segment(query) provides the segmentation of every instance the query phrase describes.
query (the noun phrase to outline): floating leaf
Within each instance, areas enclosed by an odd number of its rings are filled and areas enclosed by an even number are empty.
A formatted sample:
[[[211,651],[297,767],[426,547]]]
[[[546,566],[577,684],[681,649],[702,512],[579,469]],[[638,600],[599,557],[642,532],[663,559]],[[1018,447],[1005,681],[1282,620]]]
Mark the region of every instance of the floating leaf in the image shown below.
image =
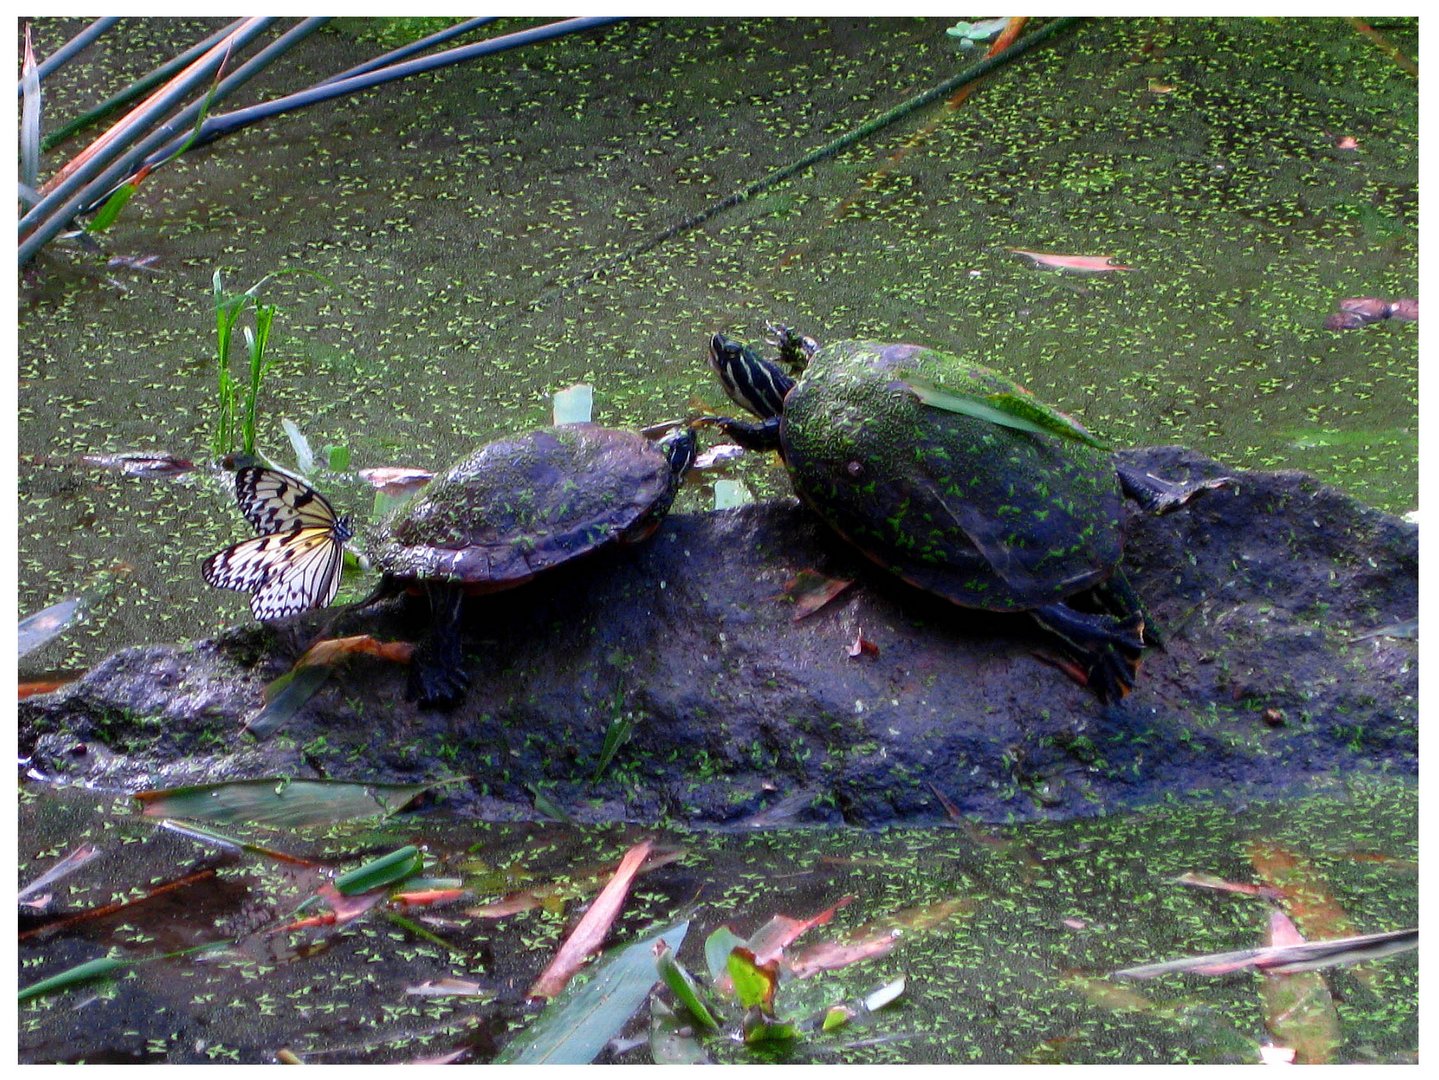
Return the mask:
[[[1100,449],[1108,448],[1075,420],[1023,393],[966,394],[949,391],[909,373],[900,373],[901,380],[923,404],[998,425],[1037,434],[1051,435],[1076,441]]]
[[[784,949],[809,929],[828,924],[839,909],[850,903],[856,898],[852,895],[845,895],[829,907],[807,919],[798,919],[784,915],[776,915],[751,935],[746,944],[753,953],[758,963],[763,964],[780,957]]]
[[[645,840],[627,851],[611,879],[527,993],[529,997],[554,997],[560,992],[588,957],[598,950],[623,905],[634,877],[651,850],[653,841]]]
[[[18,899],[23,901],[81,868],[99,855],[101,851],[91,843],[84,843],[77,847],[57,862],[47,871],[19,891]]]
[[[578,384],[553,394],[553,424],[591,423],[593,404],[593,387],[587,384]]]
[[[786,583],[782,595],[794,603],[793,621],[799,621],[817,612],[841,594],[854,583],[852,579],[830,578],[812,569],[805,569],[800,571]]]
[[[415,845],[406,845],[384,856],[367,863],[334,879],[333,885],[341,895],[352,896],[402,881],[413,876],[423,868],[423,856]]]
[[[452,781],[406,784],[360,783],[341,781],[271,778],[196,785],[136,793],[144,816],[189,818],[220,823],[243,821],[278,828],[297,828],[393,814],[427,790]]]
[[[1011,252],[1030,258],[1036,267],[1094,273],[1102,272],[1131,271],[1132,267],[1113,263],[1113,256],[1103,255],[1091,256],[1036,252],[1028,250],[1010,248]]]
[[[476,997],[494,997],[494,991],[486,989],[479,984],[471,981],[448,977],[435,980],[431,980],[407,987],[405,992],[409,995],[427,997],[446,997],[453,996]]]
[[[529,1027],[517,1035],[499,1054],[494,1063],[537,1064],[589,1064],[624,1026],[658,980],[653,961],[653,948],[661,939],[673,950],[678,951],[690,926],[687,920],[609,952],[593,965],[588,980],[572,985],[554,999]]]
[[[18,1000],[24,1002],[31,999],[85,984],[107,977],[129,966],[130,962],[110,957],[100,957],[80,964],[21,989]]]
[[[773,1002],[778,982],[778,963],[773,960],[760,964],[752,950],[744,946],[738,946],[731,950],[726,961],[726,968],[737,999],[745,1008],[758,1007],[768,1015],[773,1015]]]
[[[720,1027],[705,996],[684,967],[680,965],[667,945],[662,941],[656,944],[656,968],[662,980],[674,995],[676,999],[700,1025],[711,1031],[718,1031]]]
[[[1213,975],[1225,974],[1249,968],[1287,973],[1364,962],[1418,947],[1418,929],[1408,929],[1323,941],[1308,941],[1301,945],[1248,949],[1183,958],[1171,961],[1137,966],[1113,972],[1113,976],[1148,978],[1179,972]]]
[[[24,50],[20,88],[22,103],[21,108],[19,181],[26,187],[34,190],[37,186],[41,152],[41,124],[42,92],[37,65],[32,47],[30,26],[27,22],[24,31]]]
[[[722,925],[710,934],[705,943],[705,957],[712,984],[719,988],[724,984],[728,984],[728,975],[727,964],[730,953],[737,947],[744,947],[746,942],[727,927]]]

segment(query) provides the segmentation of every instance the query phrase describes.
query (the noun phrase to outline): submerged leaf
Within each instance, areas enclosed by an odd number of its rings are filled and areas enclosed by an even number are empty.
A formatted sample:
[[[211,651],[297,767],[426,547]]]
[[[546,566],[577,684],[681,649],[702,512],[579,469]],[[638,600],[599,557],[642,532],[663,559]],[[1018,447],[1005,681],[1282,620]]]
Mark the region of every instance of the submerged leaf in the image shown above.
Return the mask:
[[[83,963],[23,988],[19,992],[18,1000],[21,1002],[105,978],[130,965],[129,961],[108,957],[100,957]]]
[[[887,954],[906,936],[905,932],[928,930],[959,914],[970,914],[975,908],[974,900],[963,897],[957,897],[931,904],[902,910],[857,928],[841,941],[822,942],[805,950],[785,965],[796,978],[803,978]]]
[[[1036,267],[1050,269],[1070,270],[1080,272],[1097,272],[1130,271],[1132,267],[1114,263],[1112,256],[1105,255],[1089,256],[1039,252],[1022,249],[1010,248],[1011,252],[1030,258]]]
[[[622,1029],[658,980],[653,961],[653,946],[662,939],[675,952],[680,948],[690,923],[686,920],[607,953],[592,966],[590,977],[580,984],[573,983],[558,995],[529,1027],[515,1036],[496,1058],[495,1064],[589,1064],[601,1052],[612,1037]]]
[[[1322,1064],[1332,1062],[1335,1051],[1342,1041],[1340,1022],[1335,1003],[1322,974],[1318,970],[1293,973],[1266,972],[1261,990],[1265,1008],[1265,1026],[1280,1043],[1294,1049],[1297,1062],[1303,1064]],[[1276,909],[1272,911],[1266,945],[1276,947],[1302,944],[1303,938],[1288,917]]]
[[[650,1024],[649,1047],[652,1059],[656,1065],[689,1065],[710,1064],[711,1060],[701,1044],[688,1020],[672,1009],[660,998],[652,997],[650,1007]]]
[[[188,786],[135,793],[134,798],[141,803],[144,817],[174,817],[222,822],[242,821],[278,828],[289,828],[331,824],[366,817],[390,816],[424,792],[451,780],[416,784],[355,783],[343,781],[268,778]]]

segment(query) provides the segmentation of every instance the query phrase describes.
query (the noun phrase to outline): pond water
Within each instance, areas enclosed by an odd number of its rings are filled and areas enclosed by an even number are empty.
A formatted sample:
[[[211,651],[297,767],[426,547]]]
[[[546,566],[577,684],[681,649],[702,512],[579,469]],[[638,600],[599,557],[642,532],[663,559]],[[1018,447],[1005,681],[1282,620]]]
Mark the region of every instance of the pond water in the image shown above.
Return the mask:
[[[876,930],[896,936],[892,951],[807,977],[783,979],[774,999],[779,1016],[805,1017],[905,978],[900,998],[851,1026],[756,1047],[732,1038],[738,1014],[702,1047],[713,1060],[821,1062],[1256,1062],[1262,1042],[1298,1049],[1301,1060],[1412,1061],[1417,1053],[1417,966],[1415,953],[1294,977],[1301,1008],[1276,1004],[1278,976],[1243,970],[1223,975],[1169,974],[1148,981],[1105,977],[1119,968],[1260,946],[1272,905],[1266,898],[1177,883],[1185,873],[1281,889],[1304,934],[1315,939],[1414,926],[1418,911],[1416,791],[1412,783],[1317,784],[1313,795],[1288,804],[1160,808],[1128,817],[994,829],[980,826],[864,832],[800,830],[729,834],[614,827],[579,830],[552,823],[488,824],[403,815],[377,826],[282,831],[216,825],[224,834],[271,850],[242,851],[171,832],[136,816],[132,802],[75,790],[22,797],[20,880],[26,884],[82,843],[95,845],[97,857],[57,885],[50,915],[21,918],[20,984],[26,986],[107,951],[128,962],[112,979],[25,1002],[19,1015],[21,1061],[266,1062],[285,1048],[309,1062],[403,1062],[464,1050],[469,1060],[489,1061],[535,1014],[524,993],[628,847],[648,835],[671,860],[639,876],[611,940],[627,941],[657,921],[691,920],[677,958],[692,972],[705,972],[704,940],[721,925],[746,938],[776,914],[805,920],[850,896],[829,922],[806,931],[785,953],[799,959],[815,944],[871,940]],[[455,876],[466,896],[434,910],[375,908],[349,924],[278,932],[330,867],[345,869],[409,842],[423,845],[430,876]],[[606,1060],[648,1061],[648,1008],[640,1010]],[[469,995],[421,996],[413,988],[444,978],[474,984]],[[66,924],[57,919],[114,900],[139,900],[129,908]],[[168,956],[209,944],[219,951]]]
[[[86,668],[124,646],[202,638],[250,617],[243,595],[206,589],[199,560],[247,534],[228,491],[205,469],[156,480],[84,463],[82,456],[145,450],[206,459],[215,409],[213,274],[237,291],[269,276],[260,297],[279,306],[260,406],[258,447],[281,464],[294,461],[281,420],[296,423],[315,448],[344,447],[349,467],[441,467],[480,441],[548,422],[554,391],[590,382],[598,422],[633,427],[729,406],[704,364],[704,338],[717,329],[757,342],[770,318],[818,336],[917,341],[983,360],[1121,446],[1183,442],[1236,468],[1300,468],[1396,514],[1417,505],[1417,325],[1390,320],[1343,333],[1323,327],[1342,297],[1417,297],[1417,83],[1349,20],[1085,20],[1001,70],[956,107],[931,105],[658,245],[661,233],[974,62],[939,19],[719,20],[632,20],[397,83],[248,128],[155,173],[105,236],[103,255],[56,242],[21,274],[19,309],[17,536],[21,617],[108,582],[83,619],[21,661],[21,678]],[[1127,965],[1258,945],[1269,914],[1256,898],[1171,884],[1184,871],[1249,882],[1274,871],[1258,851],[1283,850],[1313,896],[1296,921],[1309,937],[1398,929],[1416,923],[1416,801],[1411,783],[1329,788],[1295,804],[1178,807],[1090,823],[886,832],[697,834],[667,822],[662,839],[686,855],[644,877],[615,934],[622,940],[700,900],[681,960],[702,970],[702,938],[727,920],[744,935],[775,913],[804,918],[853,893],[832,932],[955,901],[952,913],[890,955],[789,988],[814,1007],[851,999],[906,973],[906,994],[858,1031],[764,1052],[791,1061],[1254,1061],[1274,1014],[1265,975],[1181,976],[1116,989],[1101,975]],[[37,918],[21,948],[22,986],[114,947],[132,959],[227,940],[225,953],[137,965],[112,982],[34,1000],[21,1011],[21,1060],[264,1061],[286,1047],[314,1061],[406,1061],[459,1049],[484,1062],[529,1020],[522,990],[555,947],[578,897],[493,922],[436,911],[438,943],[376,914],[310,944],[265,935],[315,880],[254,854],[217,856],[137,818],[129,800],[29,783],[21,788],[21,883],[89,838],[109,852],[60,888],[60,909],[80,909],[206,870],[188,897],[56,930]],[[412,841],[480,894],[493,868],[521,865],[529,882],[616,859],[640,832],[455,823],[433,814],[350,831],[254,839],[337,867]],[[1409,1061],[1418,1051],[1413,954],[1325,974],[1303,1043],[1341,1061]],[[126,20],[45,84],[47,131],[223,24],[211,19]],[[225,110],[307,86],[396,45],[402,21],[335,20],[226,104]],[[753,455],[721,472],[762,497],[788,491],[776,463]],[[317,478],[335,504],[368,520],[374,492],[349,470]],[[1013,249],[1111,258],[1126,269],[1087,274],[1042,269]],[[413,997],[406,987],[448,975],[481,983],[479,999]],[[41,57],[73,35],[83,21],[44,18],[33,25]],[[1417,53],[1416,20],[1377,24],[1407,56]],[[705,1050],[718,1061],[754,1060],[737,1042],[714,1038]],[[680,511],[707,510],[713,494],[703,482],[681,494]],[[487,36],[532,23],[505,18]]]
[[[959,107],[932,106],[636,257],[625,257],[674,225],[972,63],[941,20],[637,20],[418,77],[252,127],[155,173],[106,237],[108,254],[154,261],[132,270],[55,245],[23,276],[19,322],[19,605],[28,614],[81,590],[92,573],[122,560],[132,569],[83,623],[26,660],[34,669],[82,668],[123,645],[204,636],[247,616],[243,597],[206,590],[196,564],[246,531],[222,487],[196,475],[154,482],[84,465],[78,455],[152,449],[202,459],[215,418],[213,273],[238,291],[282,269],[261,296],[280,305],[261,402],[258,447],[281,462],[292,460],[280,420],[296,422],[315,447],[347,446],[352,468],[444,465],[478,442],[547,421],[551,393],[580,380],[594,384],[597,421],[629,427],[728,405],[703,363],[704,336],[717,328],[756,341],[771,317],[819,336],[914,340],[981,358],[1120,445],[1184,442],[1235,467],[1304,468],[1394,513],[1416,506],[1417,326],[1387,322],[1340,334],[1322,328],[1341,297],[1417,295],[1417,102],[1415,80],[1345,21],[1089,20],[1002,70]],[[212,20],[126,20],[46,86],[47,126],[56,125],[220,24]],[[301,87],[383,51],[376,23],[343,20],[310,38],[232,104]],[[1010,249],[1111,256],[1130,270],[1084,275],[1039,269]],[[360,481],[324,476],[327,494],[365,519],[374,496]],[[773,462],[751,461],[733,470],[760,496],[787,489]],[[83,24],[41,19],[34,31],[43,56]],[[1413,22],[1384,27],[1412,53]]]

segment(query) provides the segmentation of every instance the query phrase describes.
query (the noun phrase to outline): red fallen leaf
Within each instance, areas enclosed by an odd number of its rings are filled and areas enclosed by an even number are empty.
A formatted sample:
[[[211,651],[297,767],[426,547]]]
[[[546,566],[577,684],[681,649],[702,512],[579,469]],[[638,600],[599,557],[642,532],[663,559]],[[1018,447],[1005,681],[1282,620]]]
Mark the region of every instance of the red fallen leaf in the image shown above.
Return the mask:
[[[1088,924],[1085,920],[1074,918],[1066,918],[1061,921],[1063,925],[1073,930],[1081,930],[1086,928]]]
[[[1069,270],[1080,272],[1096,272],[1129,271],[1134,269],[1128,266],[1114,263],[1112,256],[1102,255],[1094,256],[1047,253],[1011,248],[1011,252],[1025,256],[1033,260],[1035,266],[1042,268]]]
[[[878,656],[880,649],[874,642],[868,640],[863,637],[861,628],[857,633],[856,639],[847,651],[848,657],[855,658],[865,655]]]
[[[408,663],[414,648],[413,643],[398,641],[383,642],[370,635],[357,635],[352,637],[322,640],[306,651],[295,663],[292,670],[296,670],[313,665],[327,665],[354,654],[363,654],[398,663]]]
[[[1293,922],[1280,909],[1271,909],[1269,926],[1265,945],[1273,947],[1296,945],[1304,943],[1305,939]]]
[[[267,936],[274,936],[288,931],[322,926],[343,925],[371,909],[386,897],[386,886],[349,896],[340,893],[333,883],[327,882],[316,890],[316,896],[330,906],[330,910],[283,925],[269,931]]]
[[[1389,317],[1390,305],[1385,299],[1374,297],[1352,297],[1339,300],[1338,307],[1341,312],[1358,314],[1369,321],[1375,321]]]
[[[1401,321],[1410,322],[1418,322],[1418,301],[1414,298],[1399,298],[1390,303],[1390,318]]]
[[[846,894],[829,907],[807,919],[798,919],[784,915],[776,915],[749,937],[747,945],[756,964],[763,967],[780,958],[784,949],[796,939],[811,928],[827,924],[838,909],[853,901],[855,896]],[[716,988],[726,992],[732,989],[732,981],[728,972],[723,972],[716,982]]]
[[[1336,149],[1343,150],[1358,150],[1358,144],[1357,139],[1351,135],[1346,135],[1336,138],[1334,145]]]
[[[928,782],[929,787],[945,811],[947,815],[952,821],[961,822],[966,820],[957,805],[951,800],[932,782]]]
[[[1213,875],[1194,872],[1186,872],[1173,879],[1173,883],[1261,897],[1273,900],[1281,899],[1285,894],[1283,890],[1272,886],[1228,881]]]
[[[461,888],[440,888],[435,889],[396,893],[390,899],[391,906],[408,907],[428,906],[457,899],[467,894],[468,890]]]
[[[1325,330],[1340,331],[1360,328],[1367,325],[1372,321],[1357,313],[1351,312],[1336,312],[1326,317],[1323,326]]]
[[[123,472],[128,475],[162,478],[167,478],[193,471],[196,467],[191,461],[166,453],[123,452],[112,454],[82,454],[80,460],[91,465]]]
[[[401,467],[379,467],[359,470],[358,475],[378,490],[389,496],[398,498],[418,489],[430,481],[434,474],[420,469]]]
[[[623,905],[634,877],[650,852],[652,841],[646,840],[631,848],[624,856],[614,875],[527,993],[528,997],[552,998],[560,993],[587,958],[599,948]]]
[[[792,617],[795,622],[815,613],[838,596],[854,582],[849,579],[829,578],[811,569],[805,569],[798,573],[786,583],[782,594],[794,602],[795,610]]]

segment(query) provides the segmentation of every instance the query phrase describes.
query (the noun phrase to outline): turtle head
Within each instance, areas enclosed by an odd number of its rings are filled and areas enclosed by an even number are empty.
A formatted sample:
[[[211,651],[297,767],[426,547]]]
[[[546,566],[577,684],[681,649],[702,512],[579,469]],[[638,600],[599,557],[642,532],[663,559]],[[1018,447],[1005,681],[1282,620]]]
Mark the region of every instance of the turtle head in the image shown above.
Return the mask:
[[[728,396],[734,403],[764,420],[779,417],[783,410],[783,400],[796,383],[778,365],[761,357],[752,349],[718,332],[709,339],[708,361]]]
[[[669,461],[671,469],[677,481],[682,479],[695,460],[697,449],[697,439],[693,425],[688,423],[669,432],[655,444],[665,455]]]

